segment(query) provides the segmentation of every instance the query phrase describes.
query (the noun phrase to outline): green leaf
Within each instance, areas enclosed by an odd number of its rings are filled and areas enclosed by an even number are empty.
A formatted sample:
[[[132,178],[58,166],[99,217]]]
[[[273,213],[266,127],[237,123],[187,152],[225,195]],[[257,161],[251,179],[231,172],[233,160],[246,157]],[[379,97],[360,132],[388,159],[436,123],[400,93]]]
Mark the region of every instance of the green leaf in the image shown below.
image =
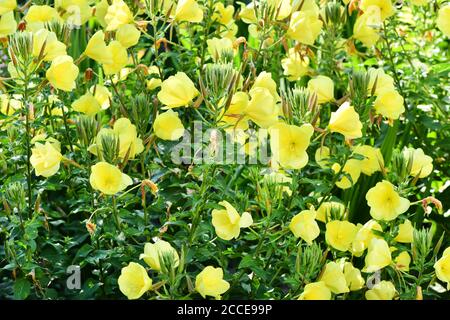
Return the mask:
[[[14,289],[14,298],[18,300],[23,300],[27,298],[29,296],[31,287],[30,283],[27,279],[23,278],[15,281],[13,291]]]

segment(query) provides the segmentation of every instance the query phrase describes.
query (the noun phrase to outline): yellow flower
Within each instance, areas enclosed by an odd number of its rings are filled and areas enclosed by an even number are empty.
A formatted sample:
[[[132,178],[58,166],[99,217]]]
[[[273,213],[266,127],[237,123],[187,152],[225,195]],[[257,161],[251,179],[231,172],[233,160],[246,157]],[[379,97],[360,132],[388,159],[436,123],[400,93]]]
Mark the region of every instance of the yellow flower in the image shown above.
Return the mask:
[[[13,95],[13,98],[11,98],[6,94],[0,94],[0,112],[3,114],[8,116],[12,115],[18,110],[22,108],[22,103],[20,100],[16,99],[16,95]]]
[[[0,20],[0,38],[3,38],[14,33],[15,32],[17,27],[17,23],[14,16],[14,13],[15,12],[11,11],[1,15]]]
[[[323,222],[327,222],[331,220],[337,220],[341,218],[345,215],[345,206],[341,203],[333,201],[329,201],[331,202],[323,202],[319,207],[316,212],[316,220]]]
[[[139,264],[134,262],[130,262],[128,266],[122,268],[121,273],[118,279],[119,288],[122,293],[130,300],[139,298],[146,292],[150,289],[152,285],[152,281],[149,277],[144,267]]]
[[[404,104],[404,100],[402,96],[398,92],[394,90],[395,91],[386,91],[379,94],[376,99],[374,103],[374,108],[376,113],[380,114],[385,117],[393,120],[398,119],[401,114],[405,111]]]
[[[301,43],[308,45],[313,45],[315,41],[320,33],[323,23],[318,17],[318,14],[312,11],[296,11],[291,16],[289,28],[287,32],[287,36]]]
[[[395,190],[393,185],[388,181],[384,180],[381,182],[379,182],[367,192],[366,199],[370,208],[370,213],[373,218],[377,220],[381,220],[390,221],[395,219],[401,214],[405,212],[409,209],[410,203],[408,199],[400,197],[398,193]]]
[[[107,0],[100,0],[95,6],[95,12],[94,16],[98,19],[97,20],[102,27],[103,28],[105,28],[107,25],[105,19],[105,18],[109,5]]]
[[[93,93],[88,92],[73,102],[72,105],[73,110],[84,113],[85,114],[89,116],[92,116],[96,114],[100,111],[101,111],[101,106],[99,103],[92,94]]]
[[[416,6],[424,6],[428,4],[429,2],[429,0],[411,0],[411,3]]]
[[[321,277],[320,276],[320,281],[323,281],[328,288],[335,294],[345,293],[350,291],[347,284],[344,274],[340,266],[335,262],[330,262],[326,264],[325,269]]]
[[[319,227],[315,219],[316,215],[315,211],[311,210],[304,210],[298,214],[293,217],[289,225],[289,228],[295,236],[295,237],[299,238],[299,237],[306,241],[308,244],[312,244],[312,241],[318,237],[320,233]]]
[[[318,103],[321,104],[335,100],[334,99],[334,84],[332,80],[328,77],[320,75],[308,81],[307,87],[310,92],[317,94]]]
[[[370,243],[368,248],[368,252],[365,258],[365,266],[362,270],[363,272],[370,273],[377,271],[387,266],[392,263],[391,253],[390,249],[386,241],[382,239],[373,238]]]
[[[52,86],[58,89],[65,91],[71,91],[76,87],[75,81],[78,75],[79,71],[78,67],[73,63],[72,57],[66,55],[55,57],[55,59],[52,62],[50,68],[46,72],[46,77]]]
[[[307,284],[304,288],[303,292],[300,296],[298,300],[331,300],[331,292],[322,280],[317,282],[315,282]]]
[[[354,256],[360,257],[363,253],[368,247],[372,240],[372,239],[377,238],[381,238],[373,232],[371,231],[374,230],[382,232],[382,228],[380,224],[374,220],[370,220],[362,226],[359,224],[357,225],[358,230],[352,243],[351,251]]]
[[[381,14],[380,8],[376,6],[369,6],[363,14],[356,19],[353,29],[353,38],[354,38],[362,42],[364,46],[368,47],[372,47],[379,40],[380,36],[378,31],[381,27],[382,23]]]
[[[225,114],[219,116],[223,125],[227,125],[231,127],[244,130],[248,129],[248,118],[244,114],[249,102],[248,95],[244,92],[236,92],[233,96],[229,107],[225,111],[223,107],[221,112]]]
[[[62,20],[59,15],[56,9],[47,5],[32,5],[28,10],[24,18],[27,23],[27,30],[33,31],[37,31],[44,28],[44,23],[54,21],[60,21]]]
[[[131,178],[127,175],[121,172],[117,167],[110,164],[106,162],[99,162],[91,167],[90,183],[93,189],[98,190],[105,194],[109,195],[113,195],[123,190],[128,186],[132,184]]]
[[[214,209],[212,212],[212,223],[215,229],[217,236],[224,240],[230,240],[239,236],[241,228],[246,228],[250,226],[253,222],[251,215],[247,212],[244,212],[241,217],[236,210],[228,201],[222,201],[218,203],[226,209]]]
[[[176,250],[172,247],[170,243],[163,240],[158,240],[154,243],[146,243],[144,247],[144,253],[140,255],[139,259],[143,259],[149,267],[157,271],[161,271],[161,260],[163,264],[165,260],[171,260],[173,265],[165,267],[176,268],[179,264],[179,256]]]
[[[287,194],[288,196],[292,195],[292,191],[289,186],[290,185],[292,184],[292,178],[288,177],[286,174],[281,171],[273,171],[269,174],[265,174],[264,177],[264,181],[267,183],[271,185],[275,185],[277,187],[281,187],[281,190]],[[256,144],[255,148],[257,146],[257,142],[256,141]]]
[[[326,223],[326,231],[325,235],[326,241],[330,246],[337,250],[346,252],[345,251],[349,250],[357,232],[357,228],[354,224],[347,221],[334,220]]]
[[[360,3],[360,9],[365,12],[372,6],[377,6],[380,10],[381,19],[384,21],[387,17],[388,18],[394,14],[394,8],[392,4],[391,0],[362,0]]]
[[[278,117],[279,111],[275,102],[273,96],[267,88],[262,87],[258,87],[251,90],[250,95],[251,95],[251,99],[247,105],[244,112],[246,116],[260,127],[264,128],[268,128],[278,122]]]
[[[179,72],[175,75],[170,77],[162,82],[160,91],[157,96],[160,101],[168,108],[174,108],[184,106],[188,106],[192,101],[199,93],[194,84],[188,76],[183,72]]]
[[[306,55],[302,56],[295,48],[290,48],[287,57],[281,61],[284,72],[283,74],[287,77],[289,81],[296,81],[302,77],[302,76],[306,75],[308,71],[309,59]]]
[[[212,20],[216,20],[219,23],[226,26],[233,22],[234,9],[233,5],[228,5],[226,8],[223,3],[219,2],[216,2],[214,6],[214,12],[212,16]]]
[[[344,275],[348,286],[350,291],[355,291],[359,290],[364,287],[365,282],[361,274],[360,270],[354,267],[351,262],[345,262],[343,268]]]
[[[378,95],[384,92],[391,91],[395,90],[394,81],[394,79],[390,76],[386,74],[382,68],[369,68],[368,72],[369,76],[369,82],[368,89],[369,93],[371,93],[373,89],[374,85],[375,87],[375,95]]]
[[[405,159],[412,161],[410,173],[409,174],[414,177],[424,178],[431,174],[433,167],[433,163],[432,165],[433,159],[429,156],[425,155],[421,148],[416,149],[412,148],[406,148],[406,146],[402,152]]]
[[[154,122],[153,127],[156,136],[164,140],[169,140],[174,141],[178,139],[183,136],[185,130],[183,125],[181,121],[178,116],[178,114],[171,109],[157,116]]]
[[[43,55],[43,61],[50,61],[54,60],[58,56],[66,55],[66,46],[61,42],[57,40],[56,34],[45,29],[38,30],[33,36],[33,56],[39,57],[44,48]],[[45,47],[43,46],[45,42]]]
[[[450,290],[450,247],[447,247],[442,256],[434,265],[435,273],[436,273],[436,277],[440,280],[447,283],[447,290]]]
[[[346,161],[346,162],[342,170],[342,178],[336,182],[336,186],[342,189],[347,189],[352,187],[358,181],[361,171],[361,161],[354,159],[350,159]],[[336,163],[332,165],[332,169],[337,175],[341,169],[340,164]]]
[[[355,111],[353,106],[350,106],[349,102],[346,102],[340,106],[336,112],[332,112],[328,126],[328,129],[332,132],[336,132],[344,135],[345,139],[348,140],[362,137],[362,124],[360,121],[358,113]]]
[[[159,70],[157,66],[150,66],[148,69],[148,70],[149,75],[155,75],[155,77],[150,78],[152,79],[147,80],[147,89],[149,90],[153,90],[159,87],[161,87],[160,86],[162,82],[160,78],[159,77]]]
[[[446,37],[450,37],[450,4],[445,4],[447,5],[444,5],[439,9],[436,21],[436,24],[438,28]]]
[[[195,288],[197,292],[199,292],[202,297],[210,296],[220,299],[220,295],[226,292],[230,287],[230,285],[227,281],[223,280],[223,271],[221,267],[215,268],[211,266],[206,266],[196,277],[195,284]]]
[[[227,38],[222,38],[222,39],[214,37],[215,38],[209,39],[207,41],[207,46],[208,52],[211,56],[215,62],[216,61],[219,60],[222,56],[224,54],[229,52],[233,53],[234,50],[232,40],[231,40]]]
[[[55,1],[55,6],[60,13],[61,11],[62,17],[70,27],[75,27],[80,26],[86,23],[92,15],[92,9],[89,4],[89,0],[62,0],[58,1]]]
[[[128,63],[128,57],[127,50],[120,43],[120,42],[115,40],[110,42],[107,49],[111,54],[112,58],[112,62],[109,64],[103,64],[103,69],[106,75],[110,75],[119,73]]]
[[[117,30],[119,26],[132,23],[133,21],[133,15],[126,3],[122,0],[113,0],[112,4],[108,8],[105,16],[104,17],[105,23],[107,24],[106,31],[112,31]]]
[[[184,21],[195,23],[201,22],[203,19],[203,11],[199,4],[194,0],[179,0],[176,7],[175,12],[174,19],[179,22]]]
[[[330,157],[330,150],[328,147],[324,146],[318,148],[315,153],[315,160],[317,163],[321,168],[325,168],[328,166]]]
[[[300,169],[307,165],[308,159],[308,155],[306,151],[310,143],[310,138],[312,137],[314,130],[310,124],[305,124],[300,127],[294,125],[290,125],[280,122],[270,128],[269,132],[270,134],[270,146],[272,153],[273,161],[280,164],[283,168],[290,169]]]
[[[369,300],[391,300],[395,297],[396,291],[395,287],[392,282],[384,280],[374,285],[372,289],[368,290],[365,294],[366,299]]]
[[[273,10],[273,12],[277,13],[276,20],[283,20],[289,16],[292,10],[291,1],[289,0],[267,0],[267,3],[269,7]]]
[[[9,12],[14,10],[17,6],[17,4],[16,0],[2,0],[0,3],[0,15],[2,15]]]
[[[254,6],[254,2],[250,2],[249,4],[245,5],[246,4],[242,2],[241,4],[240,2],[241,8],[239,13],[239,17],[243,22],[249,24],[258,22],[257,21],[257,19],[255,10]]]
[[[107,47],[104,38],[105,36],[102,30],[99,30],[91,37],[88,43],[84,52],[85,55],[101,64],[109,64],[113,63],[111,51],[107,49]]]
[[[381,171],[381,168],[384,167],[384,160],[382,155],[380,149],[367,145],[360,145],[353,148],[353,153],[361,155],[366,158],[360,161],[361,172],[369,176],[378,171]]]
[[[30,162],[35,170],[35,175],[40,176],[49,177],[53,175],[58,171],[60,167],[60,163],[63,158],[61,154],[48,140],[45,144],[36,143],[34,148],[32,148],[32,154],[30,158]]]
[[[411,258],[407,251],[402,251],[394,260],[396,268],[401,271],[407,272],[409,271],[409,267],[411,260]]]
[[[268,90],[272,96],[274,100],[274,102],[276,102],[280,101],[280,97],[277,92],[277,86],[275,81],[274,81],[270,72],[262,71],[264,72],[259,73],[250,91],[250,95],[253,96],[253,91],[257,89],[258,88],[264,88]]]
[[[413,238],[414,228],[410,220],[406,219],[403,223],[399,225],[399,229],[398,234],[395,238],[394,240],[401,243],[411,243],[413,242]]]
[[[124,48],[128,48],[133,46],[137,44],[139,40],[141,33],[134,25],[130,24],[120,25],[116,32],[116,40],[119,41]]]
[[[92,86],[91,85],[90,91],[94,96],[94,97],[100,105],[102,110],[107,110],[110,106],[110,101],[112,97],[111,93],[106,87],[102,85],[97,84]]]

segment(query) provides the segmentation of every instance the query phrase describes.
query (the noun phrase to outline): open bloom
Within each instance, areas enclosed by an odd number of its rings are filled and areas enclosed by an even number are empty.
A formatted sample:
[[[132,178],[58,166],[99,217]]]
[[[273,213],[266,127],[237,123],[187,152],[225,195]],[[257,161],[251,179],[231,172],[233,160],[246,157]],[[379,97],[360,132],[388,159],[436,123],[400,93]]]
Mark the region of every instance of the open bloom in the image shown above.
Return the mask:
[[[379,94],[374,103],[374,108],[377,113],[389,119],[393,120],[398,119],[401,114],[405,111],[404,104],[404,99],[397,91],[393,90],[394,91],[385,91]]]
[[[66,55],[62,55],[55,58],[52,62],[50,68],[46,72],[46,77],[50,84],[56,88],[65,91],[70,91],[74,89],[76,85],[75,81],[78,75],[79,71],[78,67],[73,63],[72,57]]]
[[[110,164],[106,162],[99,162],[91,167],[90,183],[93,189],[98,190],[105,194],[109,195],[113,195],[123,190],[128,186],[132,184],[131,178],[127,175],[121,172],[117,167]]]
[[[188,76],[183,72],[179,72],[175,75],[170,77],[162,82],[160,91],[157,96],[162,103],[169,108],[174,108],[184,106],[188,106],[192,101],[199,93],[194,84]]]
[[[104,38],[105,38],[104,32],[101,30],[99,30],[91,37],[88,43],[84,52],[85,55],[101,64],[112,64],[112,56],[111,52],[107,48]]]
[[[251,95],[251,99],[244,110],[244,114],[255,123],[259,126],[263,128],[268,128],[278,122],[278,116],[279,112],[273,96],[268,88],[262,87],[258,87],[251,90],[250,95]]]
[[[264,88],[268,90],[272,96],[274,100],[275,103],[280,101],[280,97],[277,91],[277,85],[275,81],[273,80],[272,75],[270,72],[263,71],[258,74],[258,75],[250,91],[250,95],[253,96],[253,91],[258,88]]]
[[[429,156],[425,155],[421,148],[416,149],[412,148],[407,148],[405,147],[402,152],[403,153],[403,157],[409,161],[412,161],[410,175],[414,177],[418,176],[420,178],[424,178],[431,174],[433,167],[433,163],[432,165],[433,159]]]
[[[176,7],[175,12],[174,19],[179,22],[183,21],[192,22],[201,22],[203,19],[203,10],[200,6],[197,1],[193,0],[179,0]]]
[[[332,112],[328,126],[328,129],[332,132],[336,132],[344,135],[345,139],[348,140],[362,137],[362,124],[360,121],[358,113],[355,111],[353,106],[350,106],[349,102],[346,102],[340,106],[336,112]]]
[[[287,32],[287,36],[301,43],[308,45],[313,45],[315,41],[319,35],[322,28],[323,22],[318,18],[318,14],[312,11],[296,11],[291,16],[289,28]]]
[[[447,290],[450,290],[450,247],[448,247],[444,252],[441,258],[434,264],[434,268],[436,273],[436,277],[440,280],[447,283]]]
[[[304,210],[298,214],[293,217],[289,225],[289,228],[297,238],[301,238],[307,242],[308,244],[312,244],[312,241],[319,236],[320,230],[318,225],[315,219],[316,215],[315,211],[311,210]]]
[[[390,248],[385,240],[375,238],[371,240],[368,248],[368,252],[365,258],[365,266],[362,270],[364,272],[371,273],[379,270],[391,264],[392,260]]]
[[[326,264],[325,269],[321,277],[320,276],[320,281],[323,281],[326,285],[333,293],[338,294],[345,293],[350,291],[347,284],[344,273],[338,263],[334,262],[330,262]]]
[[[152,285],[152,281],[149,277],[144,267],[139,264],[134,262],[130,262],[128,266],[122,268],[121,273],[118,279],[119,288],[122,293],[130,300],[139,298],[146,292],[150,289]]]
[[[281,61],[284,72],[283,74],[286,75],[289,81],[295,81],[299,79],[303,76],[307,74],[308,71],[309,59],[306,55],[302,56],[295,48],[290,48],[287,57]]]
[[[320,75],[308,81],[307,87],[310,92],[317,94],[318,103],[321,104],[335,100],[334,99],[334,84],[331,78],[324,76]]]
[[[9,12],[14,10],[17,6],[17,1],[15,0],[2,0],[0,3],[0,15],[2,15]]]
[[[399,230],[397,235],[394,240],[401,243],[412,243],[413,241],[414,228],[410,220],[406,219],[403,223],[399,225]]]
[[[310,140],[314,131],[313,127],[309,124],[305,124],[300,127],[294,125],[290,125],[280,122],[270,128],[269,132],[270,134],[270,145],[274,162],[278,163],[283,167],[287,169],[300,169],[307,165],[308,160],[308,156],[306,150],[310,143]]]
[[[360,3],[360,9],[365,12],[371,7],[374,6],[378,7],[380,10],[380,14],[381,18],[383,21],[387,18],[388,18],[394,14],[394,7],[392,4],[391,0],[362,0]]]
[[[381,225],[377,221],[373,220],[370,220],[363,225],[358,224],[358,230],[353,241],[351,251],[354,256],[360,257],[363,253],[368,247],[371,242],[373,238],[381,238],[372,231],[378,231],[383,232]]]
[[[242,217],[236,210],[228,201],[222,201],[218,203],[226,209],[214,209],[212,212],[212,223],[215,229],[217,236],[224,240],[230,240],[239,236],[241,228],[246,228],[250,226],[253,222],[251,215],[247,212],[243,212]]]
[[[372,289],[368,290],[365,294],[366,299],[369,300],[391,300],[395,297],[396,291],[395,287],[392,282],[384,280],[374,285]]]
[[[439,30],[441,30],[443,34],[447,37],[450,37],[450,4],[445,4],[439,9],[436,21],[436,24]]]
[[[395,219],[401,214],[405,212],[409,209],[410,203],[408,199],[400,197],[398,193],[395,190],[393,185],[388,181],[384,180],[381,182],[379,182],[367,192],[366,197],[367,202],[370,209],[370,213],[373,218],[377,220],[381,220],[390,221]]]
[[[325,237],[328,244],[335,249],[341,251],[345,251],[349,250],[354,239],[358,229],[354,224],[347,221],[334,220],[327,223]]]
[[[169,140],[174,141],[179,139],[184,133],[184,127],[181,121],[178,116],[178,114],[171,109],[165,112],[158,115],[155,119],[153,126],[154,131],[156,136],[164,140]]]
[[[207,296],[211,296],[217,298],[215,299],[220,299],[220,295],[226,292],[230,287],[230,285],[227,281],[223,280],[223,272],[222,268],[215,268],[211,266],[207,266],[196,276],[195,285],[196,291],[200,293],[203,298]]]
[[[128,61],[128,56],[126,48],[122,46],[120,42],[116,40],[110,42],[106,49],[111,55],[112,59],[110,63],[104,63],[103,66],[104,73],[107,75],[117,74],[127,65]]]
[[[380,149],[367,145],[359,145],[354,148],[353,151],[356,155],[357,154],[364,156],[364,160],[360,160],[360,166],[361,172],[369,176],[378,171],[381,171],[381,169],[384,165],[384,160],[382,155]]]
[[[116,30],[119,26],[131,23],[133,20],[133,15],[128,6],[123,0],[113,0],[113,2],[108,8],[106,13],[104,17],[105,22],[107,25],[106,31],[111,31]]]
[[[35,33],[34,32],[33,39],[33,56],[38,57],[42,54],[43,60],[46,61],[51,61],[57,57],[57,56],[66,55],[66,46],[61,42],[57,40],[56,34],[45,29],[41,29]],[[45,47],[43,46],[45,42]]]
[[[158,240],[154,243],[146,243],[144,247],[144,253],[140,255],[139,259],[143,259],[151,268],[157,271],[161,271],[161,262],[169,260],[172,262],[172,266],[167,266],[165,267],[176,268],[179,264],[179,257],[177,251],[172,247],[170,243],[163,240]]]
[[[119,27],[116,32],[116,40],[119,41],[124,48],[128,48],[133,46],[137,44],[139,40],[141,33],[134,25],[130,24],[126,24],[119,26]]]
[[[45,177],[49,177],[53,175],[58,171],[60,167],[60,163],[63,158],[61,154],[48,140],[45,144],[36,143],[35,147],[31,150],[32,154],[30,158],[30,162],[34,169],[37,176],[41,175]]]
[[[102,109],[101,106],[97,100],[92,94],[91,92],[87,92],[72,103],[72,108],[76,111],[81,112],[89,116],[92,116],[98,113]]]
[[[368,47],[372,47],[378,41],[380,37],[379,30],[382,24],[381,12],[379,7],[375,6],[371,6],[366,9],[363,14],[356,19],[353,29],[353,38],[354,38],[362,42],[364,46]]]
[[[395,90],[394,81],[394,80],[390,75],[386,74],[382,68],[369,68],[368,73],[370,78],[368,88],[368,93],[371,93],[373,89],[375,91],[375,95],[378,95],[382,93],[387,91],[391,91]]]
[[[17,23],[14,16],[14,13],[15,12],[11,11],[1,15],[0,20],[0,37],[2,38],[12,34],[16,31],[17,25]]]
[[[310,283],[306,285],[302,294],[300,295],[299,300],[331,300],[331,292],[330,290],[323,281],[320,281],[316,282]]]
[[[363,278],[359,269],[354,267],[351,262],[344,262],[343,266],[343,270],[346,281],[350,291],[355,291],[359,290],[364,287],[365,282]]]
[[[342,169],[343,176],[340,180],[336,182],[336,186],[342,189],[347,189],[352,187],[358,181],[361,171],[361,161],[354,159],[347,160]],[[332,167],[332,169],[336,174],[340,172],[341,168],[339,164],[335,163]]]

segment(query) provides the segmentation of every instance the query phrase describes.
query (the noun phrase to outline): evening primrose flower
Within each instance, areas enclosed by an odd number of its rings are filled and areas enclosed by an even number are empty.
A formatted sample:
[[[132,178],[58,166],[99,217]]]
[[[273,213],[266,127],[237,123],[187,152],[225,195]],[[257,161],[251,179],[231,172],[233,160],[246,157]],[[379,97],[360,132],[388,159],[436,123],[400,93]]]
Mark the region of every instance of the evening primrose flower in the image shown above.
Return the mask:
[[[323,22],[318,18],[318,14],[312,11],[295,11],[291,16],[289,28],[287,32],[288,37],[297,41],[303,44],[309,45],[313,45],[320,33],[323,25]]]
[[[218,2],[214,4],[214,11],[212,16],[212,20],[214,20],[223,25],[227,26],[231,23],[233,22],[233,18],[234,12],[235,10],[233,5],[229,5],[225,7],[223,3],[219,2]]]
[[[395,296],[396,294],[396,290],[394,285],[392,282],[384,280],[374,285],[372,289],[366,291],[365,296],[367,300],[392,300]]]
[[[161,85],[161,89],[157,96],[160,101],[168,108],[174,108],[184,106],[188,106],[192,101],[199,93],[191,79],[183,72],[178,72],[173,76],[171,76],[167,79],[163,81]]]
[[[321,104],[329,102],[334,100],[334,84],[331,78],[324,76],[320,75],[308,81],[307,87],[310,92],[317,94],[318,103]]]
[[[176,268],[179,264],[179,256],[176,250],[172,247],[170,243],[163,240],[158,240],[154,243],[146,243],[144,247],[144,253],[140,255],[139,259],[143,259],[149,267],[157,271],[161,271],[161,258],[164,264],[164,256],[169,256],[169,258],[172,262],[171,268]]]
[[[405,147],[402,152],[404,158],[410,161],[412,161],[410,173],[409,174],[414,177],[424,178],[430,175],[433,169],[433,163],[432,165],[433,159],[429,156],[425,155],[422,149],[420,148],[417,149]]]
[[[269,132],[270,136],[270,146],[272,153],[273,161],[280,164],[283,168],[290,169],[300,169],[307,165],[308,159],[307,149],[314,131],[313,127],[309,124],[305,124],[299,127],[294,125],[290,125],[280,122],[270,128]]]
[[[382,68],[369,68],[368,72],[369,76],[369,80],[368,91],[370,94],[373,90],[375,85],[375,95],[378,95],[384,92],[391,91],[395,90],[394,81],[394,80],[390,75],[386,74]]]
[[[103,64],[103,70],[106,75],[110,75],[119,73],[128,63],[128,56],[126,48],[122,46],[120,42],[116,40],[109,42],[106,50],[110,52],[112,58],[111,63],[107,63]]]
[[[76,111],[81,112],[89,116],[93,116],[102,110],[101,106],[97,100],[92,94],[91,92],[87,92],[72,103],[72,108]]]
[[[126,267],[122,268],[121,273],[118,279],[118,283],[120,291],[130,300],[139,298],[146,292],[150,289],[152,285],[152,281],[149,277],[144,267],[139,264],[134,262],[130,262]]]
[[[275,102],[273,96],[267,88],[259,87],[251,90],[250,94],[251,98],[244,111],[244,114],[261,128],[268,128],[278,122],[278,117],[279,111]]]
[[[159,87],[161,87],[160,86],[162,82],[160,78],[159,77],[159,70],[157,66],[150,66],[148,69],[148,74],[151,75],[156,75],[147,81],[146,85],[148,90],[153,90]]]
[[[335,262],[330,262],[326,264],[325,269],[321,277],[320,276],[320,281],[323,281],[328,288],[335,294],[345,293],[350,291],[347,284],[344,274],[340,266]]]
[[[176,7],[174,14],[174,19],[179,22],[185,21],[187,22],[198,23],[203,20],[203,11],[200,5],[194,0],[179,0]]]
[[[379,182],[367,192],[366,197],[367,202],[370,209],[370,213],[373,218],[377,220],[391,221],[398,217],[401,214],[405,212],[409,209],[410,203],[408,199],[400,197],[398,193],[395,190],[393,185],[388,181],[384,180],[381,182]]]
[[[181,121],[177,115],[179,114],[170,109],[165,112],[157,115],[156,119],[154,121],[153,128],[156,136],[164,140],[169,140],[174,141],[178,139],[183,136],[185,129]]]
[[[345,251],[349,250],[354,239],[358,229],[354,224],[347,221],[334,220],[326,223],[326,229],[325,238],[327,243],[332,247],[337,250],[346,252]]]
[[[17,4],[16,0],[2,0],[0,3],[0,15],[13,11],[17,6]]]
[[[334,201],[329,201],[327,202],[323,202],[319,207],[316,212],[316,220],[326,223],[325,222],[332,220],[337,220],[342,218],[345,214],[345,207],[342,203]]]
[[[89,91],[94,95],[94,97],[100,105],[102,110],[106,110],[110,107],[110,103],[112,96],[111,92],[104,86],[99,84],[92,85]]]
[[[384,239],[373,238],[370,243],[368,248],[368,252],[365,258],[365,265],[362,271],[368,273],[372,273],[381,269],[391,264],[392,260],[391,253],[389,246]]]
[[[104,39],[105,37],[103,30],[99,30],[90,38],[88,43],[84,52],[85,55],[101,64],[109,64],[113,63],[111,51],[107,49],[107,46]]]
[[[254,6],[254,2],[251,2],[246,5],[244,4],[246,3],[240,3],[241,7],[239,14],[239,18],[245,23],[250,24],[256,23],[257,21],[256,13],[255,10]]]
[[[360,168],[362,173],[369,176],[378,171],[381,171],[381,168],[384,167],[384,160],[381,152],[379,148],[377,148],[367,145],[359,145],[354,148],[353,151],[354,154],[358,154],[364,156],[364,160],[360,160]]]
[[[358,114],[350,104],[349,102],[345,102],[339,107],[337,111],[331,113],[330,122],[329,120],[328,128],[331,132],[335,132],[344,135],[345,139],[349,140],[362,137],[362,124],[359,118]]]
[[[114,195],[119,192],[123,190],[128,186],[132,184],[131,178],[127,175],[121,172],[117,167],[106,162],[99,162],[91,167],[90,183],[93,189],[98,190],[105,194],[110,195]]]
[[[218,203],[226,209],[214,209],[212,212],[212,223],[215,229],[216,233],[218,237],[224,240],[230,240],[239,236],[241,228],[246,228],[250,226],[253,222],[251,215],[247,212],[244,212],[241,217],[234,207],[228,202],[224,200]]]
[[[137,44],[139,40],[141,33],[134,25],[130,24],[125,24],[120,26],[119,26],[116,32],[116,40],[120,42],[121,45],[125,48],[129,48]]]
[[[62,17],[65,21],[67,25],[72,26],[80,26],[86,23],[92,15],[92,9],[88,0],[60,0],[55,2],[55,6],[57,10],[61,12]]]
[[[358,224],[358,230],[352,243],[351,251],[354,256],[360,257],[363,253],[368,247],[372,240],[372,239],[376,238],[380,239],[381,237],[375,234],[373,230],[377,231],[382,232],[383,230],[381,226],[376,220],[370,220],[363,225]]]
[[[248,129],[248,117],[244,115],[244,113],[247,107],[249,102],[249,98],[247,93],[238,91],[234,94],[231,101],[230,105],[225,111],[222,107],[222,113],[219,117],[221,118],[221,122],[223,125],[227,125],[234,128],[244,130]]]
[[[411,260],[411,258],[407,251],[402,251],[394,260],[395,265],[397,269],[404,272],[408,272],[409,271],[409,267]]]
[[[330,157],[330,150],[328,147],[324,146],[322,146],[317,149],[315,153],[315,160],[317,163],[321,168],[325,168],[328,166]]]
[[[441,7],[438,12],[436,20],[436,25],[441,32],[447,37],[450,37],[450,4],[446,4]]]
[[[225,53],[229,53],[227,52],[233,53],[234,50],[232,40],[231,40],[227,38],[222,38],[222,39],[214,37],[215,38],[209,39],[207,41],[207,45],[208,53],[210,54],[214,61],[218,61],[222,56]]]
[[[14,95],[10,98],[7,94],[0,94],[0,112],[5,115],[9,116],[13,114],[18,110],[22,108],[22,103],[16,95]]]
[[[108,8],[106,13],[104,17],[105,23],[107,24],[106,31],[112,31],[117,30],[119,26],[132,23],[133,21],[133,15],[128,6],[123,0],[113,0],[112,4]]]
[[[365,283],[364,279],[363,278],[359,269],[354,267],[351,262],[345,262],[343,266],[343,271],[345,279],[350,291],[356,291],[362,289]]]
[[[95,6],[95,11],[94,15],[99,23],[102,27],[103,28],[105,28],[107,25],[105,21],[105,17],[109,6],[108,0],[100,0]]]
[[[364,12],[365,12],[372,6],[377,6],[380,10],[381,19],[384,21],[387,17],[388,18],[393,15],[395,11],[393,6],[391,0],[362,0],[360,3],[360,9]]]
[[[1,15],[0,20],[0,38],[3,38],[14,33],[15,32],[17,27],[17,23],[14,16],[14,13],[15,12],[11,11]]]
[[[284,72],[283,74],[286,76],[289,81],[296,81],[302,77],[302,76],[306,75],[308,71],[309,59],[306,55],[302,56],[295,48],[290,48],[287,57],[281,61]]]
[[[352,187],[358,180],[360,176],[361,170],[361,165],[360,160],[352,159],[347,160],[342,169],[342,178],[336,182],[336,186],[342,189],[347,189]],[[332,169],[336,174],[341,171],[341,167],[338,163],[332,164]]]
[[[386,91],[379,94],[376,99],[374,103],[374,108],[376,113],[381,115],[391,120],[398,119],[401,114],[405,111],[404,104],[404,99],[397,91],[393,90],[394,91]]]
[[[436,273],[436,277],[440,280],[447,283],[447,290],[450,290],[450,247],[446,248],[442,256],[434,265],[435,273]]]
[[[56,9],[50,6],[46,5],[32,5],[27,11],[26,16],[25,14],[24,19],[27,23],[27,30],[33,31],[37,31],[44,28],[44,24],[53,21],[60,21],[61,19]]]
[[[217,300],[220,299],[221,294],[225,293],[230,287],[230,285],[227,281],[223,280],[223,271],[221,267],[215,268],[212,266],[206,266],[196,277],[195,284],[195,288],[197,292],[199,292],[202,297],[211,296],[216,298]]]
[[[79,69],[73,62],[72,57],[66,55],[55,57],[55,59],[52,62],[50,68],[46,72],[46,77],[52,86],[58,89],[65,91],[70,91],[74,89],[76,85],[75,81],[79,73]]]
[[[293,217],[289,225],[289,228],[292,232],[297,238],[301,238],[307,242],[308,244],[312,244],[312,241],[318,237],[320,233],[319,227],[315,219],[316,215],[315,211],[311,210],[304,210]]]
[[[45,61],[50,61],[54,60],[58,56],[66,55],[66,45],[61,42],[57,40],[56,34],[45,29],[41,29],[34,33],[33,38],[33,57],[39,57],[42,53],[42,59]]]
[[[252,87],[249,92],[251,96],[253,96],[253,92],[258,88],[264,88],[268,90],[272,96],[275,102],[276,102],[280,101],[280,97],[278,93],[277,92],[277,86],[275,81],[273,80],[272,75],[270,72],[262,71],[264,72],[259,73]]]
[[[34,148],[31,149],[32,153],[30,159],[31,164],[35,170],[35,175],[40,176],[49,177],[53,175],[58,171],[60,167],[60,163],[63,158],[62,154],[48,141],[44,143],[46,144],[36,143]]]
[[[331,292],[330,290],[323,281],[320,281],[316,282],[310,283],[305,286],[303,291],[298,300],[331,300]]]
[[[413,242],[413,238],[414,228],[410,220],[406,219],[403,223],[399,225],[399,230],[397,236],[393,239],[396,241],[402,243],[411,243]]]
[[[353,29],[353,38],[358,40],[362,42],[364,46],[368,47],[372,47],[378,41],[380,37],[379,30],[381,27],[382,21],[380,8],[376,6],[369,6],[363,14],[356,19]]]

